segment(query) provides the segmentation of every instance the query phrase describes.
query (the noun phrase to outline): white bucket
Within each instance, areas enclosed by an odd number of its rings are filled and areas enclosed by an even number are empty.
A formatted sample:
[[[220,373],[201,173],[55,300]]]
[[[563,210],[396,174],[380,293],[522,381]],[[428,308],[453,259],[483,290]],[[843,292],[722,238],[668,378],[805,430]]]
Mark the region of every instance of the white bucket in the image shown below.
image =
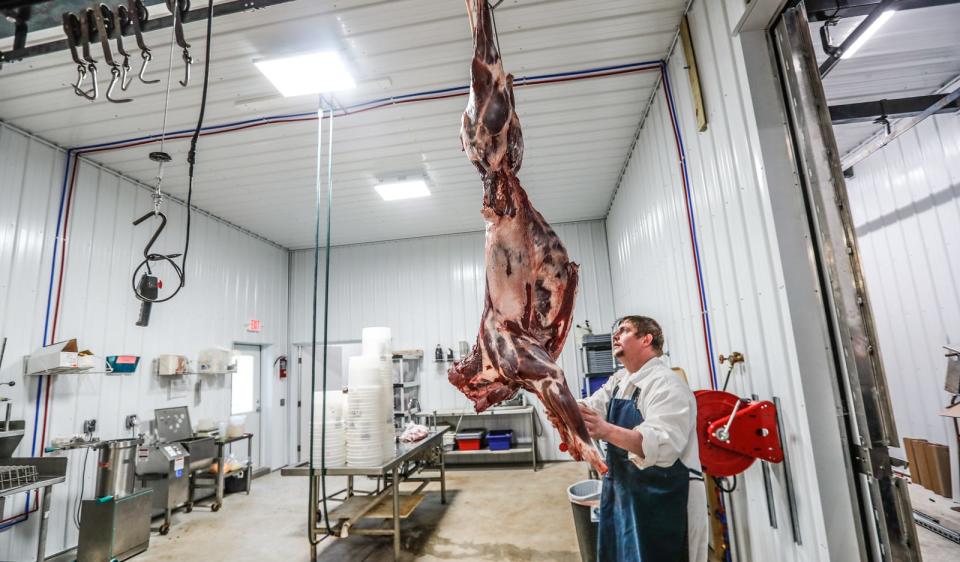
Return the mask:
[[[379,375],[380,363],[379,358],[362,355],[349,358],[348,377],[348,388],[352,388],[360,386],[375,385],[379,384]]]
[[[392,358],[392,342],[391,329],[388,327],[368,327],[362,329],[362,352],[364,356],[379,358]]]

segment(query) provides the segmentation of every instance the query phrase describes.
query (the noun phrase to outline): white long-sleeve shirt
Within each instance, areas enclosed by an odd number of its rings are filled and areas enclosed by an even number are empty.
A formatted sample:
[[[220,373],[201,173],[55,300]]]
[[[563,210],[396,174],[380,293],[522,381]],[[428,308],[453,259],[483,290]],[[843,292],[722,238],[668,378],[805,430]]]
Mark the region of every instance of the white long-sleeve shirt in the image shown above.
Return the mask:
[[[699,449],[696,433],[696,404],[694,395],[684,380],[667,366],[663,359],[656,357],[649,360],[636,373],[629,373],[623,368],[612,375],[605,384],[592,395],[582,401],[602,416],[606,416],[609,403],[613,398],[628,399],[640,388],[636,403],[645,421],[634,428],[643,435],[643,456],[628,451],[628,458],[640,469],[652,466],[669,467],[679,458],[687,468],[700,471]]]
[[[606,383],[591,396],[581,401],[606,418],[609,402],[614,398],[628,399],[640,388],[636,403],[645,420],[633,429],[643,434],[643,457],[628,451],[628,457],[640,470],[652,466],[669,467],[679,458],[688,469],[701,470],[698,440],[696,433],[696,400],[687,383],[658,356],[650,360],[633,374],[622,369],[610,377]],[[688,542],[690,562],[707,562],[707,505],[704,484],[700,479],[691,479],[688,501]]]

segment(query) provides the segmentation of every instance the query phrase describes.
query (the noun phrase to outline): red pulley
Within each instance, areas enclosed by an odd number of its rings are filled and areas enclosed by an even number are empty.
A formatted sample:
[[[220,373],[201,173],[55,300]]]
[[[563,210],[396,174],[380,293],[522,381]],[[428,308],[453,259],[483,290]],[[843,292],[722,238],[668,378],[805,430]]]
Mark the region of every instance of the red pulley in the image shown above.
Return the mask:
[[[778,431],[775,405],[768,401],[743,402],[736,395],[722,391],[703,390],[694,392],[697,402],[697,428],[701,463],[705,472],[716,477],[730,476],[743,472],[758,458],[771,462],[782,462],[783,454]]]

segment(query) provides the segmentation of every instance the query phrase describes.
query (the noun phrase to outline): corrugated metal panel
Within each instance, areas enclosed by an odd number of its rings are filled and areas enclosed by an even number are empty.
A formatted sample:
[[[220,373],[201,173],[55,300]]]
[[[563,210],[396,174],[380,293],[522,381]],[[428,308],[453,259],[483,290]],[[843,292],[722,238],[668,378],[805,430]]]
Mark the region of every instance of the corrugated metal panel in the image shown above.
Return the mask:
[[[949,420],[938,415],[952,396],[944,391],[946,364],[942,344],[960,344],[960,172],[960,124],[956,116],[936,116],[923,122],[856,166],[855,177],[846,181],[861,251],[862,265],[868,283],[899,435],[955,446],[954,430]]]
[[[326,0],[291,3],[214,20],[212,72],[206,123],[212,125],[273,115],[315,111],[317,100],[307,97],[281,99],[253,65],[251,60],[323,48],[341,49],[359,81],[358,90],[336,96],[341,105],[468,84],[471,39],[463,3],[431,0],[397,0],[390,2]],[[479,184],[475,171],[461,152],[458,132],[465,96],[393,107],[340,118],[335,126],[335,205],[339,210],[334,245],[483,229],[476,210]],[[521,179],[548,220],[558,222],[602,218],[616,182],[616,169],[626,153],[653,81],[648,75],[634,74],[517,89],[518,110],[525,132],[526,155]],[[290,248],[312,247],[311,207],[314,189],[316,134],[313,122],[270,126],[203,138],[199,145],[195,202],[204,209]],[[661,59],[667,49],[686,0],[610,0],[590,6],[576,0],[556,0],[549,3],[505,3],[496,11],[506,69],[520,77]],[[6,66],[0,72],[0,118],[68,148],[160,132],[165,83],[148,86],[135,82],[129,91],[135,102],[122,105],[82,100],[69,90],[76,73],[67,53],[57,53]],[[428,174],[434,195],[428,199],[387,204],[372,190],[378,179],[414,170]],[[199,61],[190,88],[172,86],[168,130],[192,129],[198,113],[201,76]],[[156,145],[90,155],[97,161],[151,185],[156,170],[146,158]],[[182,198],[186,190],[186,140],[166,144],[174,160],[165,173],[165,188]],[[150,75],[164,78],[169,58],[170,32],[162,30],[146,35],[155,56]],[[185,29],[196,59],[202,58],[204,24],[195,22]],[[183,66],[177,49],[173,66],[174,80],[179,80]],[[103,90],[109,73],[101,72]]]
[[[484,295],[484,234],[478,232],[378,243],[335,247],[331,249],[329,341],[358,340],[363,326],[391,326],[394,348],[424,348],[421,399],[423,409],[470,408],[470,402],[446,380],[447,363],[434,363],[432,353],[435,346],[457,349],[457,342],[464,340],[472,344],[476,340]],[[605,232],[602,220],[554,225],[572,259],[580,264],[580,284],[574,316],[575,324],[590,320],[592,326],[601,330],[613,321]],[[291,252],[290,342],[307,344],[311,336],[311,293],[313,274],[313,250]],[[559,359],[571,389],[577,388],[578,358],[572,332]],[[559,437],[551,427],[540,440],[541,459],[569,458],[558,452]],[[324,264],[321,260],[320,269],[321,305],[318,339],[322,339],[322,297]]]
[[[960,76],[960,44],[956,40],[956,22],[960,21],[960,5],[949,4],[919,9],[901,10],[888,20],[853,57],[841,61],[824,81],[824,89],[830,103],[837,104],[890,99],[932,94]],[[877,131],[882,130],[881,126],[867,123],[843,125],[835,127],[839,151],[844,154]],[[837,46],[865,17],[845,18],[831,29],[832,43]],[[819,38],[820,22],[811,22],[811,29],[819,62],[826,60]]]
[[[194,420],[204,417],[224,420],[230,409],[230,382],[222,377],[204,379],[198,404],[193,385],[197,377],[187,377],[189,389],[182,397],[171,399],[166,388],[152,375],[151,362],[160,353],[178,353],[195,358],[200,349],[212,346],[231,347],[236,341],[272,345],[266,354],[282,353],[286,346],[287,252],[204,216],[193,216],[188,285],[175,300],[154,306],[149,329],[134,327],[140,305],[130,290],[130,277],[153,226],[132,227],[131,220],[153,206],[148,192],[91,164],[80,164],[69,229],[60,317],[55,339],[78,338],[81,346],[99,355],[134,354],[142,356],[137,374],[128,377],[96,373],[47,377],[52,384],[47,438],[79,434],[84,419],[98,419],[98,437],[108,439],[130,435],[123,427],[123,416],[136,413],[146,425],[156,407],[188,404]],[[65,154],[6,126],[0,126],[0,283],[0,335],[10,338],[0,380],[16,380],[18,385],[2,393],[13,400],[15,419],[27,419],[27,433],[16,454],[29,457],[38,379],[22,376],[23,357],[42,345],[52,251],[55,240]],[[55,487],[46,552],[56,552],[75,545],[78,537],[72,518],[78,500],[84,452],[69,452],[69,480]],[[11,561],[32,558],[38,518],[34,518],[2,534],[0,557]],[[185,212],[179,204],[165,206],[171,222],[154,249],[166,252],[180,251]],[[283,434],[282,417],[276,413],[263,424],[279,440]],[[263,449],[268,462],[275,465],[285,461],[279,446]],[[244,326],[251,317],[262,320],[262,333],[247,333]],[[87,497],[95,481],[95,465],[90,459],[86,472]],[[23,510],[22,500],[7,502],[7,517]],[[268,377],[264,386],[264,401],[283,389],[273,389]]]
[[[756,124],[753,118],[740,41],[728,32],[735,23],[726,2],[696,2],[689,13],[709,126],[705,133],[697,133],[692,100],[681,51],[673,54],[669,66],[689,169],[695,221],[715,354],[742,351],[747,363],[730,378],[730,390],[742,396],[780,397],[795,487],[800,493],[798,509],[803,545],[794,544],[782,473],[776,470],[773,485],[779,529],[769,526],[760,466],[752,466],[741,478],[733,503],[738,555],[751,560],[824,560],[828,558],[821,502],[818,489],[804,401],[770,205],[761,166]],[[663,321],[672,364],[685,368],[695,388],[709,388],[709,376],[683,190],[668,108],[662,92],[658,92],[607,220],[616,314],[645,313]],[[726,371],[719,371],[721,386]]]

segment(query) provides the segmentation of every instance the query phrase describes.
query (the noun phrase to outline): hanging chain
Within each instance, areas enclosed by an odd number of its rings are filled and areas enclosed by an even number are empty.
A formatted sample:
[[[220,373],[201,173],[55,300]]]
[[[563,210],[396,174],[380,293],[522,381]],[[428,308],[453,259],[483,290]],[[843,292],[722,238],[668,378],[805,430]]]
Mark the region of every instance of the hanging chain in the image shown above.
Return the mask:
[[[160,145],[158,153],[151,153],[151,159],[156,161],[158,165],[157,172],[155,177],[156,183],[155,189],[153,195],[154,213],[159,214],[163,201],[163,194],[161,189],[163,178],[164,164],[170,160],[169,156],[164,152],[165,137],[172,77],[172,70],[175,39],[174,34],[175,30],[171,28],[170,50],[168,58],[168,69],[164,102],[164,107],[162,115]]]

